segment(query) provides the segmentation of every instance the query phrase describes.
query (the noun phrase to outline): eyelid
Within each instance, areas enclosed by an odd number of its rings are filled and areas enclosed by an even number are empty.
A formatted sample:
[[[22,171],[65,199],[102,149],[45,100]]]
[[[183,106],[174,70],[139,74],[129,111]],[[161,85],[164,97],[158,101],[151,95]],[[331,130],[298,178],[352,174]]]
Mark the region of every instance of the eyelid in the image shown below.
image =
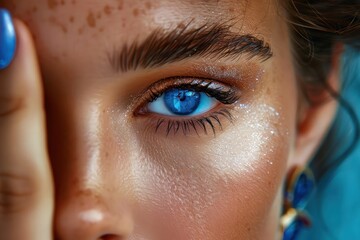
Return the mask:
[[[194,77],[187,77],[172,77],[160,80],[152,84],[139,95],[139,96],[135,101],[137,106],[134,112],[135,115],[145,113],[141,109],[148,103],[156,99],[167,90],[172,88],[189,89],[189,88],[197,91],[206,93],[210,96],[215,98],[219,101],[224,104],[231,104],[237,101],[240,97],[240,90],[234,87],[216,80],[204,78]]]
[[[185,136],[194,135],[200,136],[201,132],[207,135],[212,132],[215,137],[217,131],[223,131],[223,120],[233,124],[233,116],[231,112],[234,108],[234,105],[242,95],[241,89],[239,88],[214,79],[184,76],[172,77],[160,80],[152,84],[148,87],[139,95],[134,99],[133,116],[139,117],[140,125],[145,130],[152,129],[155,131],[149,133],[164,133],[166,137],[172,132],[175,136],[178,132],[182,132]],[[167,90],[176,88],[190,90],[200,92],[216,99],[217,103],[209,110],[198,115],[190,116],[170,116],[156,113],[148,109],[149,103],[156,100],[164,94]]]

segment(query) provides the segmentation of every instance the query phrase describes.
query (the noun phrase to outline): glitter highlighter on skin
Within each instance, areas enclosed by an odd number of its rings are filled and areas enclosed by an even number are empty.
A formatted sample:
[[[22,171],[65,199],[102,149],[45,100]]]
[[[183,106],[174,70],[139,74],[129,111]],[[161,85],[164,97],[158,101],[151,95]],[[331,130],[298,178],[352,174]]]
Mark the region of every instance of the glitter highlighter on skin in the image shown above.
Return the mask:
[[[40,84],[38,110],[44,114],[45,123],[33,128],[29,117],[25,129],[46,132],[46,143],[26,141],[39,147],[42,158],[36,158],[36,153],[29,157],[51,165],[51,169],[33,182],[47,183],[49,188],[40,198],[53,203],[50,210],[39,207],[29,214],[33,219],[44,213],[52,217],[51,221],[42,220],[51,234],[48,240],[96,239],[101,240],[217,240],[222,239],[277,240],[282,237],[280,217],[282,213],[284,180],[288,170],[297,165],[305,166],[325,135],[337,106],[335,100],[316,108],[307,103],[294,66],[293,45],[285,10],[274,0],[169,1],[117,0],[1,0],[0,7],[6,7],[15,19],[25,22],[34,39],[33,59],[38,59],[41,75],[34,78]],[[8,225],[2,229],[3,216],[0,210],[0,232],[8,237],[20,233],[23,226]],[[10,152],[0,144],[0,152],[12,156],[22,150]],[[34,232],[20,238],[34,240],[38,229]],[[0,128],[0,136],[11,135],[11,130]],[[16,78],[18,71],[5,77]],[[10,139],[29,139],[21,135]],[[12,65],[4,71],[13,73]],[[302,122],[310,123],[305,129]],[[21,164],[13,169],[22,170]],[[27,41],[21,38],[20,45]]]

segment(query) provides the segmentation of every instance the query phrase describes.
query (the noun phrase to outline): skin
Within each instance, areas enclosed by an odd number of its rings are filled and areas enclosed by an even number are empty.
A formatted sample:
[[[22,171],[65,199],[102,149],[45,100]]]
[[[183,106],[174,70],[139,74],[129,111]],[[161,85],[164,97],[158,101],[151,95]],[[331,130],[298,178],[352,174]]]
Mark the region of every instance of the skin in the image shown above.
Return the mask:
[[[4,0],[0,5],[9,9],[13,16],[24,21],[34,37],[34,46],[27,29],[20,21],[16,22],[19,43],[15,60],[9,68],[1,72],[1,93],[13,99],[24,98],[25,105],[14,111],[4,111],[12,105],[1,104],[1,151],[3,159],[0,180],[21,193],[31,192],[15,200],[5,194],[14,207],[11,211],[4,205],[0,214],[0,230],[8,239],[170,239],[279,239],[279,220],[282,198],[281,189],[287,170],[295,165],[304,165],[316,150],[330,123],[336,108],[334,101],[314,108],[306,104],[300,92],[292,63],[289,35],[283,13],[275,2],[265,0],[249,1],[209,1],[205,3],[186,1],[114,1],[94,0],[58,1],[32,0]],[[121,73],[114,71],[107,60],[107,53],[115,47],[137,40],[141,41],[154,30],[160,27],[166,31],[189,21],[193,19],[192,26],[199,26],[210,22],[235,20],[232,31],[242,34],[252,34],[266,41],[271,46],[273,57],[265,61],[255,58],[221,59],[214,61],[205,57],[193,58],[160,66]],[[203,75],[234,87],[243,93],[237,102],[228,107],[233,117],[233,122],[221,117],[222,129],[216,124],[216,134],[193,131],[186,135],[180,132],[166,136],[164,126],[155,132],[157,114],[135,115],[140,102],[133,97],[139,95],[153,83],[161,79],[177,76],[188,76]],[[337,82],[337,61],[328,77],[330,82]],[[19,176],[20,185],[11,178],[5,178],[4,174]]]

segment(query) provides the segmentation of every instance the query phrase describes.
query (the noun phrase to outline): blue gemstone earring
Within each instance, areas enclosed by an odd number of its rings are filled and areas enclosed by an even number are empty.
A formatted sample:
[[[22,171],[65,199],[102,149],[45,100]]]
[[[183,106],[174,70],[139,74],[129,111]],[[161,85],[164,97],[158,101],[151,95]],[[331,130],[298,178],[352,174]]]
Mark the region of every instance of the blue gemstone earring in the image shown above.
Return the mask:
[[[298,236],[300,231],[305,227],[310,226],[311,222],[309,216],[303,211],[309,199],[315,188],[315,181],[312,172],[309,168],[299,167],[294,167],[289,173],[287,177],[284,192],[284,201],[283,214],[281,218],[281,229],[283,233],[283,240],[296,240]]]

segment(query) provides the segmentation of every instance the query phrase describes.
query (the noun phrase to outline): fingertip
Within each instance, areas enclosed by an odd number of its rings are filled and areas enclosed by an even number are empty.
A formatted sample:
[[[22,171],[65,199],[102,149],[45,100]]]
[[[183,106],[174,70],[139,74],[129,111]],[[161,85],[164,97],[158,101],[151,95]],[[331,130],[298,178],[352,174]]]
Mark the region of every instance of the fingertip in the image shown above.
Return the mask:
[[[11,15],[9,11],[5,9],[1,8],[0,9],[0,70],[7,68],[11,63],[15,55],[16,49],[16,36],[14,23]]]
[[[25,23],[18,19],[12,16],[10,12],[4,8],[0,8],[0,70],[4,70],[13,66],[11,65],[17,65],[15,62],[19,59],[27,59],[22,56],[35,56],[35,51],[32,36],[28,28]]]
[[[8,62],[2,65],[7,67],[0,69],[0,101],[0,113],[4,113],[13,112],[7,110],[17,110],[24,109],[24,106],[42,106],[42,92],[40,71],[37,59],[36,52],[31,33],[27,26],[20,19],[12,18],[11,20],[16,36],[15,40],[16,46],[14,46],[14,55],[10,63]],[[0,48],[4,54],[10,55],[7,51],[11,51],[8,49],[1,45]],[[0,10],[4,12],[5,10]]]
[[[26,24],[22,21],[14,17],[13,22],[15,27],[17,38],[17,47],[16,54],[18,53],[21,54],[25,51],[28,55],[30,50],[31,51],[29,55],[34,56],[35,50],[33,39],[33,37],[29,29]],[[16,55],[14,56],[17,57]]]

